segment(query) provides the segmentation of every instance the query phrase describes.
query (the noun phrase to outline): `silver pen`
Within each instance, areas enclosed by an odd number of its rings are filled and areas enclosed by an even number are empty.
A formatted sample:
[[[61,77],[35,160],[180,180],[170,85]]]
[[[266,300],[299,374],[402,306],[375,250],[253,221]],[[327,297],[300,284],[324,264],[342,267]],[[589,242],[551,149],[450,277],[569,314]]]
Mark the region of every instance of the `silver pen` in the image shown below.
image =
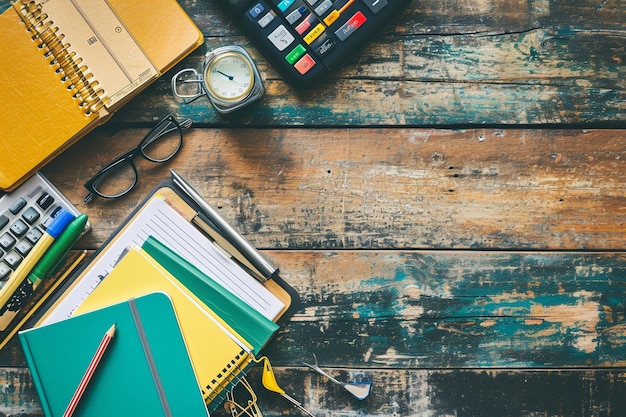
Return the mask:
[[[231,255],[235,257],[239,262],[248,267],[256,278],[262,282],[274,277],[278,274],[278,269],[265,260],[257,250],[242,236],[225,221],[200,195],[197,191],[178,174],[174,170],[170,170],[172,179],[175,185],[196,204],[197,204],[201,211],[196,217],[202,219],[201,223],[195,223],[211,236],[211,231],[206,228],[211,228],[223,238],[222,242],[226,243],[229,247],[223,248],[233,252]]]

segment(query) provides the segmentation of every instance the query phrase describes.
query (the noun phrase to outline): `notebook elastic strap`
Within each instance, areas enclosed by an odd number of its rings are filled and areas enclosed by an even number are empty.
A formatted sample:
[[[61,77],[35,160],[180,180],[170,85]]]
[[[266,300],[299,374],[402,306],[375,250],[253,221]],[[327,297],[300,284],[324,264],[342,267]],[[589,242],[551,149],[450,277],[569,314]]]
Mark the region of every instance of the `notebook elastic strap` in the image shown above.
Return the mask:
[[[135,299],[131,298],[129,301],[130,310],[136,327],[145,356],[147,360],[151,375],[157,391],[164,413],[166,417],[173,417],[165,392],[162,382],[160,378],[148,340],[142,323]]]

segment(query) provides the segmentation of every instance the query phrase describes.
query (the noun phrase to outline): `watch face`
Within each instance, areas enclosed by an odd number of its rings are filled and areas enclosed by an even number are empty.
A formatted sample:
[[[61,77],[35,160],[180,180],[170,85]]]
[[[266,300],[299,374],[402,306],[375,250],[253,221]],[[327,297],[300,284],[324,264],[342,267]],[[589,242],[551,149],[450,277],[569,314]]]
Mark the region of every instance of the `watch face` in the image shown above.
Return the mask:
[[[238,52],[225,52],[217,56],[211,61],[206,69],[205,76],[205,81],[210,93],[222,100],[229,101],[237,101],[245,99],[252,89],[254,82],[254,74],[252,66],[248,59]]]

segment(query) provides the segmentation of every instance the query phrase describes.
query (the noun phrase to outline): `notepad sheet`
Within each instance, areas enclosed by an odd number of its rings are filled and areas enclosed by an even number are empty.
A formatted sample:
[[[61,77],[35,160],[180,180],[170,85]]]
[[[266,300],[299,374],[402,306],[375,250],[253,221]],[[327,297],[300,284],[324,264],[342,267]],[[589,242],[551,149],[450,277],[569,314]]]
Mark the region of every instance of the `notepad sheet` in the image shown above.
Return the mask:
[[[152,235],[235,295],[269,319],[274,320],[285,306],[277,297],[227,256],[189,222],[168,204],[163,197],[154,196],[127,228],[105,249],[105,253],[87,269],[80,279],[63,300],[46,318],[43,323],[47,324],[70,317],[73,312],[109,273],[127,247],[140,247],[148,236]]]

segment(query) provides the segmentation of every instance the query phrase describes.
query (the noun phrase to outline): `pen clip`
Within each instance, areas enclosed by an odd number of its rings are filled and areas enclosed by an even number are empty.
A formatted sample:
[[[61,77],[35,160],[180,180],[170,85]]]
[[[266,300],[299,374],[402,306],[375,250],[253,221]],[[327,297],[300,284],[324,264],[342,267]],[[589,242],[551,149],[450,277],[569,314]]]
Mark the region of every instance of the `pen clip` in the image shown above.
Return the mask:
[[[192,219],[192,223],[204,232],[213,242],[218,249],[227,257],[235,262],[247,272],[263,284],[268,278],[263,275],[246,256],[236,249],[217,228],[213,226],[208,218],[199,211]]]
[[[170,170],[172,180],[175,186],[196,206],[196,210],[199,209],[197,218],[204,217],[207,219],[203,221],[205,232],[211,234],[215,240],[219,241],[218,236],[223,240],[222,246],[246,265],[250,265],[252,271],[259,272],[254,274],[260,282],[264,282],[278,274],[278,269],[273,266],[266,260],[261,255],[250,243],[233,228],[202,198],[199,193],[178,174],[174,170]]]

